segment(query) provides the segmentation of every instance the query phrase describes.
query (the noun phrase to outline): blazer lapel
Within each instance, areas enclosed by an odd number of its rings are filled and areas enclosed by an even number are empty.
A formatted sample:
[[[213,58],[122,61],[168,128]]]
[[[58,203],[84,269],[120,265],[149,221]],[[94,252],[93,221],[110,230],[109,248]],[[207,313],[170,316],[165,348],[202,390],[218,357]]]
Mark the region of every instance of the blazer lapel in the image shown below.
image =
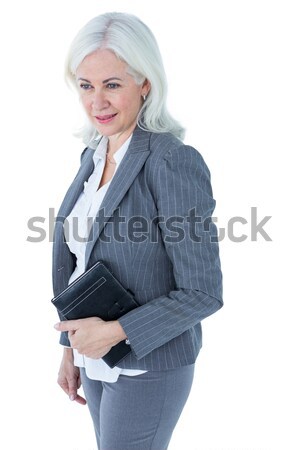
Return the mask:
[[[86,267],[92,251],[96,241],[105,226],[107,220],[111,217],[143,166],[150,153],[149,146],[150,133],[144,131],[137,127],[134,132],[133,136],[128,149],[116,172],[101,205],[101,207],[96,217],[88,239],[86,250],[85,261]]]

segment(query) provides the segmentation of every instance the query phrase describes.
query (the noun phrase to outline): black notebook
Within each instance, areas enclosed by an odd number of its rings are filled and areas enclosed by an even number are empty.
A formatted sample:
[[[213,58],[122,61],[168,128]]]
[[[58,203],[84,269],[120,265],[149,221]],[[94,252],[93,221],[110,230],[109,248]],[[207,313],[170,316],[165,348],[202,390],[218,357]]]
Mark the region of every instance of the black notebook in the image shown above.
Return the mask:
[[[76,279],[63,291],[51,300],[59,312],[63,320],[69,320],[86,318],[91,317],[98,317],[106,321],[116,320],[133,309],[139,306],[131,293],[126,290],[107,268],[102,261],[98,262]],[[111,349],[102,359],[112,368],[118,364],[131,350],[129,345],[125,344],[125,340],[121,342],[111,348]]]

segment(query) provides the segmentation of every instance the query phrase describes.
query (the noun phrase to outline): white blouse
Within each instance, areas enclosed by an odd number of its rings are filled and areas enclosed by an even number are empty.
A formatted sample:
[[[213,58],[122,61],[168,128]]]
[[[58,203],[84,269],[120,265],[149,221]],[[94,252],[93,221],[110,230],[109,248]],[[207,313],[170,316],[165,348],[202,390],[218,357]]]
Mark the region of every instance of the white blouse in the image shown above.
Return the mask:
[[[131,135],[127,140],[114,155],[114,159],[116,163],[115,170],[111,180],[98,189],[99,185],[105,165],[108,139],[103,136],[96,149],[93,157],[94,165],[94,170],[87,182],[84,183],[84,189],[66,220],[64,224],[65,239],[71,252],[77,256],[76,267],[69,280],[69,284],[73,281],[85,271],[85,253],[88,236],[98,211],[105,195],[122,159],[127,151],[131,139]],[[80,367],[85,367],[87,376],[91,379],[109,382],[116,382],[120,374],[131,376],[139,375],[146,372],[141,370],[123,369],[117,367],[111,368],[101,359],[92,359],[78,353],[76,349],[73,349],[74,361],[74,365]]]

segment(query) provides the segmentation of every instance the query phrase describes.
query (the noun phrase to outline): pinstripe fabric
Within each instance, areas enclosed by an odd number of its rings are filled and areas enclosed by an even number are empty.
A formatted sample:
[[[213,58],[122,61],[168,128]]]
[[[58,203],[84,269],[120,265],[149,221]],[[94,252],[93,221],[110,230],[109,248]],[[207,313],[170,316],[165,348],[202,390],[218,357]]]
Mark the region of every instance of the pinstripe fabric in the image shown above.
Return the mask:
[[[201,321],[222,307],[222,280],[217,243],[211,240],[217,233],[214,224],[205,219],[211,217],[216,203],[212,196],[209,171],[199,152],[181,142],[169,133],[155,134],[136,128],[129,147],[114,177],[102,204],[90,235],[86,255],[87,268],[100,259],[104,261],[124,286],[132,291],[141,306],[122,317],[120,321],[131,343],[132,353],[121,363],[119,367],[153,370],[164,370],[194,363],[202,344]],[[53,262],[53,283],[55,295],[67,286],[68,279],[74,269],[74,262],[63,239],[62,218],[56,225],[54,239]],[[63,218],[68,215],[93,168],[92,163],[93,148],[87,148],[83,155],[81,167],[64,200],[58,215]],[[132,233],[128,236],[129,224],[131,217],[141,217],[144,225],[143,233],[138,234],[140,241]],[[176,230],[171,230],[171,225],[178,226],[183,237],[175,242]],[[191,211],[203,220],[191,226]],[[116,237],[116,225],[118,225],[118,235],[124,239]],[[183,223],[176,223],[177,218]],[[196,239],[190,235],[194,232]],[[66,343],[62,337],[61,343]],[[167,222],[171,218],[172,224]]]

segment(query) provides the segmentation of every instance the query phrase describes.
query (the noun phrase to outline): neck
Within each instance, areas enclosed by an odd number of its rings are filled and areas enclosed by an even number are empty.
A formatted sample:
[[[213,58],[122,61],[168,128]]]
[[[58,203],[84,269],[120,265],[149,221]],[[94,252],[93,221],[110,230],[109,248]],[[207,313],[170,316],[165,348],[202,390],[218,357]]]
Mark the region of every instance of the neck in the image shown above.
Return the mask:
[[[118,134],[118,135],[109,136],[108,139],[107,153],[111,155],[113,155],[125,142],[133,132],[135,128],[136,124],[134,126],[127,130]]]

